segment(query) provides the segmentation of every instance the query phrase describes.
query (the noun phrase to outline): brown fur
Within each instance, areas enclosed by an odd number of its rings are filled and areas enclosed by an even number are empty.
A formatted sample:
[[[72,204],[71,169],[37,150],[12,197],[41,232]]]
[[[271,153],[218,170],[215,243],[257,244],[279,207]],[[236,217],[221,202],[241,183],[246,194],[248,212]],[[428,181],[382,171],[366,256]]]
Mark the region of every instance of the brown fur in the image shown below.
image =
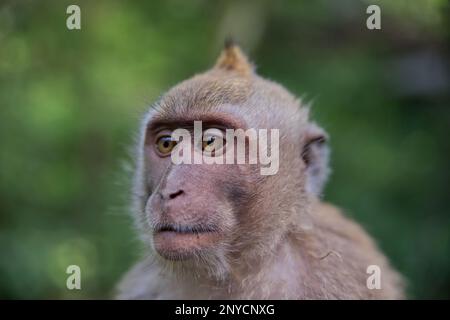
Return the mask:
[[[138,155],[134,188],[134,210],[136,214],[136,224],[144,241],[150,245],[148,255],[125,276],[118,289],[118,298],[131,299],[368,299],[374,298],[395,299],[403,298],[401,279],[362,228],[342,215],[336,208],[320,202],[320,194],[328,174],[326,133],[308,119],[308,109],[282,87],[257,75],[239,48],[230,45],[224,51],[213,69],[181,83],[170,90],[144,118],[137,150]],[[274,176],[260,176],[257,165],[172,165],[169,159],[155,156],[154,147],[155,132],[160,128],[174,128],[187,125],[194,120],[226,123],[228,128],[280,128],[280,171]],[[163,223],[214,226],[217,236],[203,242],[201,238],[178,239],[175,245],[200,248],[186,259],[180,250],[175,254],[157,254],[165,251],[168,244],[154,239],[155,229]],[[378,265],[381,270],[381,289],[369,290],[366,286],[368,265]]]
[[[231,41],[226,43],[226,45],[223,51],[218,59],[216,63],[215,68],[228,70],[232,70],[244,76],[250,75],[253,71],[253,66],[249,62],[246,57],[243,53],[238,46],[237,46]]]

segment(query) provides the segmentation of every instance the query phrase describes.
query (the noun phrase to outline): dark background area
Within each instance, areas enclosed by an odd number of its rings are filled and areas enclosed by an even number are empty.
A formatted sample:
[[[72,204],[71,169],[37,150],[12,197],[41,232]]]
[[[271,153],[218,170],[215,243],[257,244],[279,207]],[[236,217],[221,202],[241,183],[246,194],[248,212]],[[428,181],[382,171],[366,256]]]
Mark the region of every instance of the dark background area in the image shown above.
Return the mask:
[[[450,14],[448,1],[436,0],[357,1],[205,1],[33,1],[1,1],[0,15],[0,298],[108,298],[120,276],[137,258],[142,250],[132,230],[128,207],[130,151],[140,116],[160,94],[178,82],[212,66],[227,35],[235,37],[257,66],[259,73],[284,85],[295,94],[312,103],[312,117],[327,130],[331,137],[333,173],[325,193],[325,200],[340,206],[370,232],[393,263],[407,278],[409,298],[450,298],[450,169],[450,99],[449,46]],[[82,291],[66,290],[66,267],[72,264],[80,265],[82,272]],[[81,6],[81,30],[68,31],[66,9],[71,3]],[[366,8],[371,3],[381,7],[381,30],[368,30]]]

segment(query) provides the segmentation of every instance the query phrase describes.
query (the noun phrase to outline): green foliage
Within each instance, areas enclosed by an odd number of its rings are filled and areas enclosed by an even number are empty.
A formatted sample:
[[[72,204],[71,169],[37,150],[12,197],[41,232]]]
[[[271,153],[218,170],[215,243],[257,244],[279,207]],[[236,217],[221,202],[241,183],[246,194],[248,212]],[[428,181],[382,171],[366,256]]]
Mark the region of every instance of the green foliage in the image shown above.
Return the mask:
[[[259,73],[285,85],[294,93],[313,103],[312,115],[331,135],[333,174],[325,194],[325,200],[341,206],[373,235],[395,265],[408,279],[410,296],[420,298],[450,298],[450,220],[448,198],[450,186],[450,147],[448,142],[450,119],[448,82],[445,90],[407,94],[397,89],[407,78],[398,78],[395,72],[398,61],[419,48],[423,50],[444,47],[448,42],[449,11],[445,1],[377,1],[382,10],[382,31],[368,31],[365,26],[367,2],[358,1],[331,1],[250,2],[245,5],[231,1],[85,1],[78,1],[82,15],[82,29],[70,31],[66,28],[66,8],[72,1],[8,1],[0,6],[0,137],[2,149],[0,156],[0,298],[108,298],[119,277],[137,258],[141,250],[133,232],[128,206],[130,174],[122,167],[131,161],[129,153],[140,114],[166,89],[177,82],[212,65],[225,36],[232,32],[257,64]],[[71,264],[80,265],[82,272],[82,291],[66,290],[66,267]],[[448,52],[437,50],[449,60]]]

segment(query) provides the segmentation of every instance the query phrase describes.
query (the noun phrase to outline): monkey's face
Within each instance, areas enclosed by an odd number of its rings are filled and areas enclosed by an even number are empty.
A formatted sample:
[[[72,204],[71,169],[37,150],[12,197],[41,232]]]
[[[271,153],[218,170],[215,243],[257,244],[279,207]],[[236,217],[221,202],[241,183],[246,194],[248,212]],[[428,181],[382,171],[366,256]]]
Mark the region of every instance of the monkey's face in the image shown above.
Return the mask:
[[[238,230],[238,217],[249,197],[248,186],[252,168],[244,165],[230,164],[185,164],[174,164],[171,156],[176,144],[171,138],[171,134],[175,128],[163,127],[156,124],[149,129],[146,136],[145,149],[145,157],[147,165],[147,182],[151,193],[145,205],[145,218],[151,232],[152,244],[156,252],[163,257],[170,260],[184,260],[196,257],[206,258],[210,256],[225,255],[228,248]],[[201,153],[207,149],[213,149],[215,143],[213,138],[202,142],[200,148],[192,142],[192,154]],[[221,130],[217,128],[209,128],[208,131]]]

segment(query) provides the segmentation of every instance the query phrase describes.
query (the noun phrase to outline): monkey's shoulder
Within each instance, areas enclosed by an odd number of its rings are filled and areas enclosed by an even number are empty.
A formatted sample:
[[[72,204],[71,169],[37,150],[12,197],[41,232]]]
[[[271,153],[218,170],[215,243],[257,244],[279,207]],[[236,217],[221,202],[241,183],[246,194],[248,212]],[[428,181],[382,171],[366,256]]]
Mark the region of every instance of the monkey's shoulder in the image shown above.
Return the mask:
[[[375,243],[364,228],[359,224],[344,214],[341,209],[333,205],[321,202],[316,204],[313,213],[314,224],[321,232],[333,235],[338,238],[346,239],[351,242],[354,242],[361,246],[368,248],[374,248],[376,247]]]
[[[352,284],[347,280],[341,287],[349,286],[349,294],[355,292],[355,288],[359,287],[360,298],[373,298],[396,299],[404,297],[403,289],[404,287],[404,282],[402,278],[392,266],[387,258],[379,249],[376,243],[363,227],[351,219],[345,216],[340,209],[332,205],[324,203],[318,203],[315,208],[314,213],[315,236],[319,244],[312,247],[320,251],[320,265],[326,268],[331,266],[333,272],[326,271],[327,274],[339,274],[339,270],[344,270],[344,273],[351,272],[356,283]],[[365,286],[365,280],[367,277],[367,271],[369,266],[375,266],[379,267],[383,274],[382,280],[383,290],[368,290]]]

